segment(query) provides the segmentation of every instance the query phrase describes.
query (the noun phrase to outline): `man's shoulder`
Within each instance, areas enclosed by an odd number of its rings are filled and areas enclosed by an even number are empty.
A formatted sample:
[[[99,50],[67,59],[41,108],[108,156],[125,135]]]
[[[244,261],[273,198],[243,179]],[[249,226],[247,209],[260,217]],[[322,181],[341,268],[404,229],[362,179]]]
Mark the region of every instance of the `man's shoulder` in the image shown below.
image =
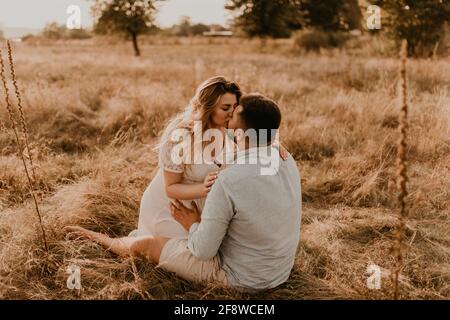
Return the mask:
[[[288,158],[285,162],[285,163],[289,170],[293,170],[298,171],[297,163],[291,154]]]
[[[218,179],[224,188],[224,189],[229,191],[244,181],[248,181],[252,174],[248,168],[244,168],[246,165],[233,164],[221,171],[218,176]]]

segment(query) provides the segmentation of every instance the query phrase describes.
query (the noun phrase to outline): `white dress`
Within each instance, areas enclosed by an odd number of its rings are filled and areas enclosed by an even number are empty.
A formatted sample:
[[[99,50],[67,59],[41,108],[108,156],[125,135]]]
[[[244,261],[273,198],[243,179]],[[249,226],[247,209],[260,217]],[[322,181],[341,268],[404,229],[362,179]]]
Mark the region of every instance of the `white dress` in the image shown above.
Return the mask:
[[[183,184],[198,184],[203,182],[208,173],[225,168],[226,163],[220,166],[214,163],[208,164],[208,163],[184,165],[185,164],[174,164],[171,160],[170,154],[174,145],[171,141],[165,143],[160,147],[159,154],[159,170],[154,178],[146,189],[141,200],[138,225],[138,229],[129,234],[132,236],[145,236],[143,235],[160,236],[170,238],[187,238],[188,232],[178,222],[173,219],[169,208],[170,200],[166,194],[163,170],[178,173],[183,173]],[[194,200],[201,213],[203,209],[206,198],[194,199]],[[191,200],[183,200],[184,206],[191,208]],[[170,124],[165,133],[166,134],[171,131]],[[232,139],[226,135],[226,139]]]

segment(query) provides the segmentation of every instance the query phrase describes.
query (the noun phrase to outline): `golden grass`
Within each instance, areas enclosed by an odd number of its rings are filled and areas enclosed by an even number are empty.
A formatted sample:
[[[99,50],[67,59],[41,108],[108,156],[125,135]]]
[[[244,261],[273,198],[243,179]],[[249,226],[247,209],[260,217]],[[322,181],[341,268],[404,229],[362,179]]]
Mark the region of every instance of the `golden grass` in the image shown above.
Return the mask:
[[[10,41],[7,41],[8,60],[9,62],[11,79],[15,90],[15,94],[17,101],[17,108],[19,112],[20,120],[21,125],[28,159],[29,160],[33,178],[34,181],[36,181],[36,177],[35,168],[31,151],[29,145],[28,132],[25,117],[23,110],[22,102],[20,92],[16,78],[14,65],[12,49]]]
[[[34,183],[36,179],[31,153],[29,147],[27,127],[24,116],[23,109],[21,103],[21,99],[15,75],[11,46],[9,41],[7,41],[8,55],[11,74],[17,100],[17,107],[20,116],[19,121],[22,128],[23,137],[22,141],[19,137],[14,112],[10,103],[9,96],[9,92],[5,75],[5,69],[2,52],[0,49],[0,62],[1,68],[0,72],[5,96],[5,103],[16,141],[16,146],[20,155],[24,168],[28,183],[29,191],[33,199],[37,216],[38,216],[40,228],[42,233],[44,248],[48,254],[48,248],[45,231],[42,222],[42,216],[38,204],[34,189],[35,189]],[[33,180],[30,176],[28,166],[25,157],[22,143],[24,141],[28,158],[29,164],[32,170]]]
[[[234,39],[206,41],[144,39],[142,47],[142,58],[133,58],[128,44],[94,39],[85,41],[15,45],[16,76],[21,86],[23,109],[27,117],[31,151],[38,165],[36,186],[42,199],[43,222],[48,232],[49,254],[45,254],[36,231],[32,203],[3,103],[0,107],[0,118],[7,130],[0,133],[0,298],[53,299],[204,299],[262,298],[269,299],[391,299],[394,287],[389,278],[396,259],[388,252],[394,241],[397,222],[395,197],[396,157],[399,124],[396,93],[398,59],[374,55],[367,51],[331,51],[301,55],[292,50],[289,41],[269,42],[262,51],[258,42]],[[304,205],[300,243],[294,269],[289,280],[278,288],[253,296],[211,285],[194,285],[162,271],[143,261],[120,259],[91,242],[67,240],[60,229],[67,224],[79,224],[114,236],[125,235],[136,226],[140,197],[156,171],[157,155],[152,149],[165,120],[186,106],[198,81],[217,74],[237,79],[245,91],[259,91],[278,101],[284,113],[280,139],[293,154],[301,171]],[[411,107],[409,111],[409,143],[405,151],[408,161],[409,191],[406,200],[410,207],[403,242],[408,245],[399,282],[401,299],[448,299],[450,295],[450,225],[449,221],[450,187],[450,62],[444,59],[408,61]],[[71,263],[80,266],[82,289],[80,293],[66,289],[66,269]],[[368,290],[366,268],[370,262],[382,267],[381,290]]]

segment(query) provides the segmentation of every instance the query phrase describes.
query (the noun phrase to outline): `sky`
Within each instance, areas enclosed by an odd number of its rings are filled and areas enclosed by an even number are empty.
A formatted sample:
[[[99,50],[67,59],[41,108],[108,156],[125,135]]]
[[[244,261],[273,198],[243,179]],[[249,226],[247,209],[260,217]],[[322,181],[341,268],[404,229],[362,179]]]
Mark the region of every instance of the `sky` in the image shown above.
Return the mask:
[[[46,23],[55,21],[61,24],[65,24],[70,15],[67,10],[70,5],[78,5],[81,10],[81,23],[84,27],[88,27],[92,25],[92,19],[90,15],[89,1],[85,0],[0,0],[0,27],[22,27],[27,28],[40,29],[44,27]],[[156,21],[161,26],[166,27],[178,22],[181,16],[189,16],[194,23],[205,23],[210,24],[214,23],[225,24],[229,17],[224,7],[226,0],[167,0],[160,5],[160,9]]]

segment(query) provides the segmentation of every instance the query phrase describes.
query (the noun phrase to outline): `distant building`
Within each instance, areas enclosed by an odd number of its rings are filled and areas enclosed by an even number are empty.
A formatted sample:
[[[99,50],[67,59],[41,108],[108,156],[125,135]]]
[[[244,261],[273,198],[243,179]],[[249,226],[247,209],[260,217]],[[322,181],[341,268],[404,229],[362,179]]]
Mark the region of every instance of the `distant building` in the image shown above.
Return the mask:
[[[231,37],[233,36],[233,32],[231,31],[213,31],[213,30],[211,31],[203,32],[203,36],[210,37]]]

